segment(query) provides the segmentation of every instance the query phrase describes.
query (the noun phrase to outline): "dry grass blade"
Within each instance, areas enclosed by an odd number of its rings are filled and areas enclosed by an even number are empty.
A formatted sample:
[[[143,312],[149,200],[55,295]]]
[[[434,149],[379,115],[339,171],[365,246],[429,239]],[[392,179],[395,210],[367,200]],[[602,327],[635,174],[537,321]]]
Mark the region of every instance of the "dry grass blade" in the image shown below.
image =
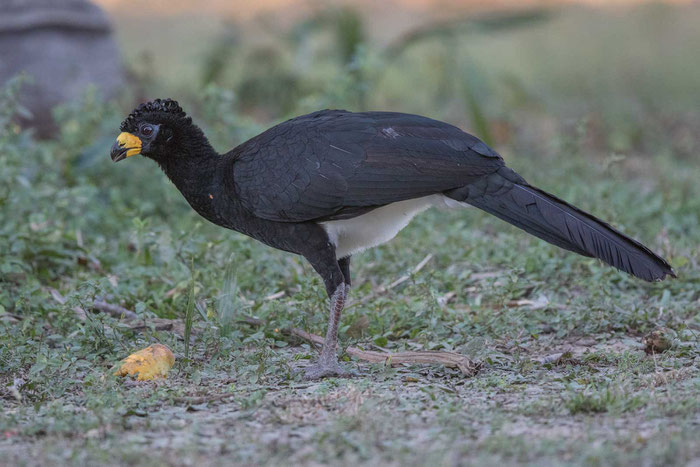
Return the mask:
[[[359,300],[348,303],[348,307],[356,304],[360,304],[369,301],[377,295],[385,293],[410,279],[412,275],[416,274],[422,270],[434,256],[433,254],[428,254],[413,268],[410,274],[403,275],[391,283],[387,286],[381,286]]]

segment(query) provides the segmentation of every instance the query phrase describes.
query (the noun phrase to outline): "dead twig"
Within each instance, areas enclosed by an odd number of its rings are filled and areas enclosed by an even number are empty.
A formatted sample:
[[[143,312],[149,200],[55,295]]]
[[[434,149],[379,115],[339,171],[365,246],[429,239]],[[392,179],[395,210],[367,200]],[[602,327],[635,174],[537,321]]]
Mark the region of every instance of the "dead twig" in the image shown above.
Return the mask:
[[[391,353],[391,352],[368,351],[355,347],[348,347],[345,351],[349,355],[358,359],[374,363],[383,363],[390,366],[394,366],[402,364],[437,364],[449,367],[456,367],[466,376],[475,376],[482,366],[480,362],[474,362],[465,356],[454,352],[432,351],[412,351]],[[310,333],[298,328],[280,329],[281,334],[292,335],[311,342],[316,345],[321,346],[324,339],[320,336]],[[244,316],[238,321],[255,326],[265,325],[265,321],[255,318]]]
[[[111,304],[103,301],[95,300],[92,305],[94,309],[103,312],[107,313],[116,318],[120,318],[123,317],[128,320],[133,320],[138,319],[138,315],[134,312],[118,305]]]
[[[134,320],[139,318],[137,314],[134,312],[121,306],[112,304],[99,300],[93,300],[92,308],[98,311],[107,313],[116,318],[120,318],[123,317],[128,320]],[[53,299],[60,304],[65,304],[66,300],[56,289],[50,288],[48,290]],[[73,309],[79,319],[84,320],[86,319],[86,315],[85,310],[81,307],[76,306]]]
[[[133,311],[118,305],[99,300],[95,300],[92,305],[92,309],[96,311],[106,313],[117,319],[123,318],[129,323],[125,324],[132,330],[142,330],[152,328],[158,331],[172,331],[180,336],[184,336],[184,323],[180,320],[176,320],[161,318],[153,318],[148,320],[140,319],[138,315]],[[66,304],[66,299],[56,289],[50,288],[49,292],[53,299],[60,304]],[[76,306],[73,310],[77,318],[84,322],[87,318],[86,312],[82,307]]]
[[[462,355],[453,352],[431,351],[413,351],[390,353],[371,351],[365,351],[354,347],[350,347],[345,350],[351,356],[367,361],[375,363],[384,363],[391,366],[403,364],[438,364],[449,367],[456,367],[466,376],[473,376],[477,374],[481,367],[481,363],[472,361],[468,358]]]

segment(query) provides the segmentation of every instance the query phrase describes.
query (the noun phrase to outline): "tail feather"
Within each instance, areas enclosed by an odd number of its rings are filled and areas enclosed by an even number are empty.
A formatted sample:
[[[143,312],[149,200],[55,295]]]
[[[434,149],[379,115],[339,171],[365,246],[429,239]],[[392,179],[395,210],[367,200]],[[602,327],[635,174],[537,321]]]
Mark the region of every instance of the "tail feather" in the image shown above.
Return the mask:
[[[496,216],[552,244],[585,256],[596,257],[616,268],[647,281],[659,281],[664,279],[666,275],[676,277],[672,268],[665,260],[637,241],[623,234],[603,221],[538,188],[531,186],[512,170],[505,167],[468,187],[468,196],[461,200]]]

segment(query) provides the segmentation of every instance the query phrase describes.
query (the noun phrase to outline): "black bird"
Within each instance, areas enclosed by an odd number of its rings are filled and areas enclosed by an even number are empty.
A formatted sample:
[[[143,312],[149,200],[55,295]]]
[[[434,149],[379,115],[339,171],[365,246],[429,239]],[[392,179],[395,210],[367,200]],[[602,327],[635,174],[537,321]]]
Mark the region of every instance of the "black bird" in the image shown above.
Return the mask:
[[[323,279],[330,299],[330,320],[319,360],[305,372],[308,379],[345,374],[337,359],[337,329],[350,284],[350,257],[354,254],[392,239],[416,214],[432,206],[475,206],[552,244],[584,256],[595,257],[623,271],[647,281],[659,281],[675,273],[667,262],[642,244],[630,238],[599,219],[530,184],[504,164],[502,157],[480,140],[452,125],[420,116],[391,112],[351,112],[340,110],[324,110],[297,117],[273,127],[220,156],[175,100],[156,100],[140,105],[121,123],[121,132],[110,153],[114,162],[139,154],[154,160],[177,187],[194,210],[213,223],[245,234],[275,248],[304,256]]]

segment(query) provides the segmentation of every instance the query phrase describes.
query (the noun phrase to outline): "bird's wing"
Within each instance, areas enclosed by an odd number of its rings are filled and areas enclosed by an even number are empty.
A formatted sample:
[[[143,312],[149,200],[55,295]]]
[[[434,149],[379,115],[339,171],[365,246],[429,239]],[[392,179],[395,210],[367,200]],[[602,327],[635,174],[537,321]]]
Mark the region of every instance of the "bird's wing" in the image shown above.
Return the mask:
[[[258,217],[276,221],[295,222],[336,219],[353,217],[376,207],[403,200],[425,196],[461,187],[497,170],[504,165],[503,159],[480,140],[451,125],[420,116],[386,112],[353,113],[344,111],[321,111],[283,122],[234,149],[233,180],[236,193],[245,208]]]

